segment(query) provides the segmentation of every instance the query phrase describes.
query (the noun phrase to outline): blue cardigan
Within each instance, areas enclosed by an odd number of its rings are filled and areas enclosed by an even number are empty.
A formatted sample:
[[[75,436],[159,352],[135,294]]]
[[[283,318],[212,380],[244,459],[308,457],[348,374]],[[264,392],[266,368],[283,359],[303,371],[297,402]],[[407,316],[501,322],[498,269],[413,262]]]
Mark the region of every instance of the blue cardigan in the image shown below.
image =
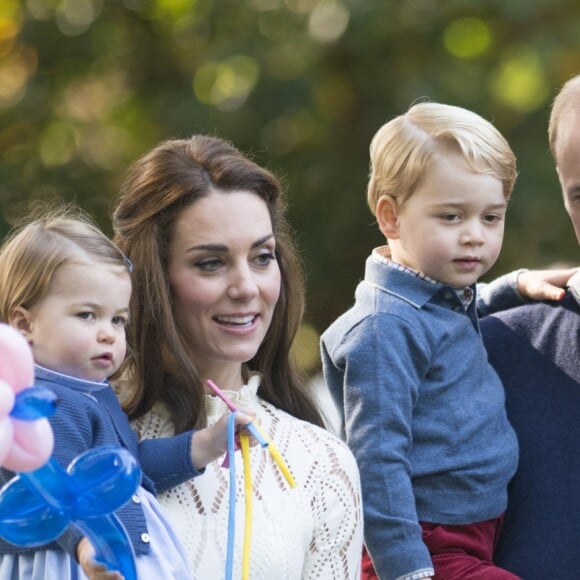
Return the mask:
[[[167,488],[199,474],[191,464],[190,451],[192,431],[172,438],[147,441],[139,446],[136,438],[112,388],[106,382],[96,383],[75,378],[35,366],[35,385],[52,390],[58,397],[57,411],[50,419],[55,441],[53,456],[65,469],[78,454],[95,447],[112,445],[124,447],[139,459],[144,473],[141,485],[151,493]],[[149,552],[148,531],[145,517],[137,496],[116,512],[127,531],[137,556]],[[75,527],[70,526],[65,533],[49,545],[38,547],[24,547],[11,545],[0,538],[0,553],[24,553],[42,549],[62,548],[76,558],[76,546],[82,537],[81,532]],[[4,483],[13,477],[12,473],[0,469],[0,482]]]
[[[354,306],[334,322],[324,333],[322,339],[323,368],[328,387],[343,416],[346,439],[357,459],[361,474],[365,523],[365,540],[377,572],[383,580],[432,569],[430,556],[423,542],[419,521],[447,524],[468,524],[496,517],[506,509],[507,485],[515,470],[517,462],[517,440],[505,414],[503,387],[486,357],[473,301],[466,311],[453,288],[442,284],[434,284],[388,265],[371,255],[367,260],[365,278],[357,287]]]
[[[580,570],[580,550],[578,544],[580,524],[580,300],[569,292],[562,302],[539,303],[517,308],[482,320],[481,328],[491,361],[505,384],[508,416],[517,434],[520,446],[520,461],[517,472],[509,487],[508,507],[496,554],[497,564],[529,580],[543,580],[550,578],[569,580],[577,577]]]

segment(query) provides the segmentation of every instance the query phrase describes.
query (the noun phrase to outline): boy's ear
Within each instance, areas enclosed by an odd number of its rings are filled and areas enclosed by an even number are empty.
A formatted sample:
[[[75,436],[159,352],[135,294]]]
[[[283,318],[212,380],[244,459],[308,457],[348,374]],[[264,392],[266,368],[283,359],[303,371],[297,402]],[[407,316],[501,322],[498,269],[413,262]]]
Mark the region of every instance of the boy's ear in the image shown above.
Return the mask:
[[[399,213],[396,199],[389,195],[383,195],[378,200],[376,208],[376,216],[379,227],[384,236],[389,239],[397,239],[399,230]]]
[[[8,323],[17,330],[30,342],[30,338],[32,326],[32,318],[30,312],[26,308],[20,307],[16,307],[8,317]]]

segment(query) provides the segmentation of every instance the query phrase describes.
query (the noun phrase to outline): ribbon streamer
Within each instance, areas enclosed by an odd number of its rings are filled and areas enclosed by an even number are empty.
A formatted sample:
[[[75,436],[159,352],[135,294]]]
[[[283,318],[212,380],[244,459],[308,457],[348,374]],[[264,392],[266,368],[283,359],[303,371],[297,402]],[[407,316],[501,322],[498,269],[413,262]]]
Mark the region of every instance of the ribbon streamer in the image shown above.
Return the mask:
[[[229,466],[229,499],[227,552],[226,563],[226,580],[231,580],[233,576],[233,565],[235,538],[236,484],[235,457],[235,414],[239,409],[230,401],[219,387],[212,380],[206,380],[207,385],[226,405],[232,413],[228,416],[227,431],[227,452],[223,467]],[[251,471],[249,437],[246,433],[240,433],[240,446],[242,451],[244,474],[245,512],[244,539],[242,561],[242,580],[249,580],[253,509],[252,500],[253,488]],[[255,421],[244,426],[253,435],[263,448],[268,447],[269,452],[291,488],[296,487],[296,483],[282,456],[277,448]]]
[[[235,460],[234,456],[235,450],[235,414],[231,413],[228,417],[227,428],[227,435],[229,470],[229,501],[228,524],[228,536],[226,566],[226,580],[231,580],[233,576],[233,562],[235,539],[235,515],[236,493],[236,479]]]
[[[243,459],[244,475],[245,505],[245,523],[242,568],[242,580],[249,580],[251,543],[253,512],[253,505],[252,501],[253,487],[250,459],[250,451],[249,436],[245,433],[240,433],[240,445]]]

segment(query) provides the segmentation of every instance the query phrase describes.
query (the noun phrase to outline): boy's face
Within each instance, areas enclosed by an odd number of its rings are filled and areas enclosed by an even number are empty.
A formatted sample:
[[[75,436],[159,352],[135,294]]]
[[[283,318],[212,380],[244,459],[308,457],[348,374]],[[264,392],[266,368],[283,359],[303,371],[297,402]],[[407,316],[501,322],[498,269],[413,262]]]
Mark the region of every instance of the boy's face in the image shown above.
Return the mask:
[[[410,197],[400,210],[396,220],[396,239],[389,239],[392,258],[441,282],[457,287],[470,285],[491,268],[500,253],[503,237],[507,203],[504,197],[502,183],[499,179],[485,174],[472,172],[459,154],[438,157],[428,170],[422,184]]]
[[[85,264],[74,263],[61,266],[56,272],[48,292],[38,303],[28,310],[28,331],[25,335],[30,343],[36,363],[52,370],[82,379],[99,382],[110,376],[119,368],[126,354],[125,328],[128,316],[131,285],[129,274],[123,266],[93,262]]]
[[[559,121],[557,151],[557,170],[563,194],[565,207],[571,219],[577,239],[580,245],[580,113],[571,110]]]

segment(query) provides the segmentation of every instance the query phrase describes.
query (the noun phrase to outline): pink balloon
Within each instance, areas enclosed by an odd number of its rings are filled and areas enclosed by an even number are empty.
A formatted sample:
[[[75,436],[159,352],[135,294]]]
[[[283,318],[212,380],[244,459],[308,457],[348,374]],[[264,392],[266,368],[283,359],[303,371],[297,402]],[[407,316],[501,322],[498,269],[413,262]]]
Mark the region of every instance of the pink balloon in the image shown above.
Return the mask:
[[[12,421],[8,418],[2,418],[0,421],[0,465],[4,464],[5,457],[7,456],[9,451],[13,440],[13,430]]]
[[[0,465],[12,471],[25,472],[31,471],[44,465],[51,455],[54,443],[53,431],[47,418],[27,421],[12,418],[9,414],[14,406],[15,394],[34,384],[34,367],[32,351],[24,337],[16,330],[8,325],[0,323]]]
[[[14,406],[15,402],[15,394],[13,389],[9,384],[4,381],[0,379],[0,419],[8,416]]]
[[[0,323],[0,380],[4,381],[10,385],[16,393],[27,387],[33,386],[34,378],[33,355],[26,339],[16,330],[12,327],[8,325]]]
[[[8,416],[14,405],[15,399],[14,391],[12,389],[8,384],[3,381],[0,381],[0,465],[8,453],[13,437],[12,419]]]
[[[54,443],[54,439],[52,429],[48,420],[44,418],[33,421],[22,421],[13,419],[12,424],[14,432],[13,441],[11,446],[3,462],[3,466],[7,469],[12,471],[25,472],[32,471],[45,464],[52,452]]]

